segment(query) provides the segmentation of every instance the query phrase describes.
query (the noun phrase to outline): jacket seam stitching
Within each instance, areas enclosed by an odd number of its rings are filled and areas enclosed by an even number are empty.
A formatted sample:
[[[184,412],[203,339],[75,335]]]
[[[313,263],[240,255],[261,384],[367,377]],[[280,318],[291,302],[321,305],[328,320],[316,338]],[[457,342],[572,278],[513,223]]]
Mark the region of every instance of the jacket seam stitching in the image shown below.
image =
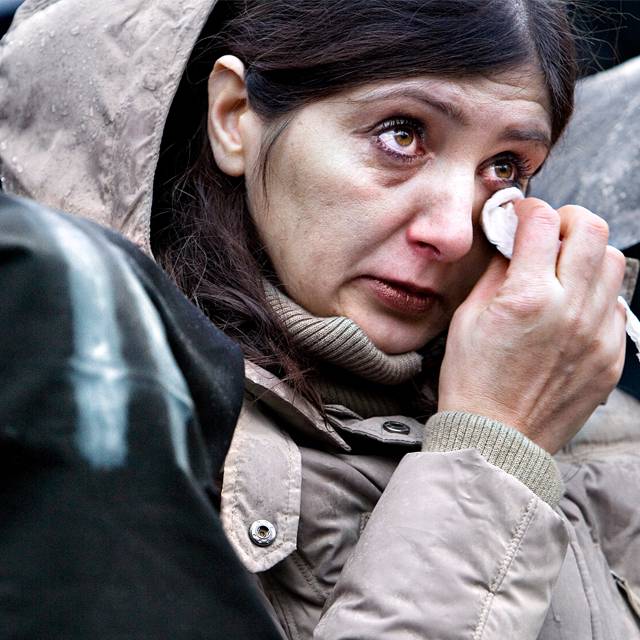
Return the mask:
[[[478,621],[473,633],[472,640],[481,640],[489,617],[494,599],[517,555],[525,535],[536,513],[539,499],[538,497],[532,497],[526,507],[517,525],[507,548],[505,555],[500,563],[496,574],[488,586],[489,590],[484,598],[483,603]]]
[[[596,609],[592,600],[589,588],[588,587],[586,578],[588,571],[585,565],[580,547],[572,537],[569,543],[573,552],[578,572],[589,611],[589,615],[593,640],[597,640],[601,638],[599,621],[596,615]]]
[[[293,447],[298,447],[287,435],[280,432],[284,439],[286,446],[287,474],[287,494],[286,509],[283,515],[283,528],[284,526],[283,538],[279,547],[280,548],[288,542],[289,525],[289,523],[292,518],[291,511],[293,495],[293,490],[292,486],[293,482],[293,470],[295,454]],[[270,557],[276,550],[275,548],[272,553],[268,553],[265,557]]]
[[[324,591],[320,586],[310,566],[302,556],[299,551],[294,551],[291,556],[294,563],[298,568],[303,577],[317,597],[321,599],[323,603],[327,600],[330,594],[330,591]]]
[[[240,526],[240,522],[238,498],[238,488],[240,475],[238,472],[238,465],[240,461],[236,460],[234,465],[230,468],[233,474],[232,490],[231,494],[232,498],[231,511],[232,533],[233,536],[237,542],[239,547],[242,548],[242,542],[239,536]],[[239,425],[235,425],[237,430]],[[229,473],[226,469],[225,472]]]
[[[280,610],[281,614],[281,618],[280,623],[284,622],[288,636],[292,640],[302,640],[296,621],[289,607],[285,602],[282,591],[276,584],[274,579],[267,574],[263,574],[262,581],[267,588],[264,592],[269,594],[267,597],[275,611]]]

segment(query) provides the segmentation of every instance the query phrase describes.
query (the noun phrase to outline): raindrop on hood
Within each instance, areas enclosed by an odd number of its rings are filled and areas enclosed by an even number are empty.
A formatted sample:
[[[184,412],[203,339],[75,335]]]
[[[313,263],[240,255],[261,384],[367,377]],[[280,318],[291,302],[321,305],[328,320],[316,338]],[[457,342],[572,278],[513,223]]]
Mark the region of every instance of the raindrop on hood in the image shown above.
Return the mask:
[[[143,86],[148,90],[153,92],[157,90],[159,86],[159,82],[157,78],[150,74],[146,74],[143,79]]]

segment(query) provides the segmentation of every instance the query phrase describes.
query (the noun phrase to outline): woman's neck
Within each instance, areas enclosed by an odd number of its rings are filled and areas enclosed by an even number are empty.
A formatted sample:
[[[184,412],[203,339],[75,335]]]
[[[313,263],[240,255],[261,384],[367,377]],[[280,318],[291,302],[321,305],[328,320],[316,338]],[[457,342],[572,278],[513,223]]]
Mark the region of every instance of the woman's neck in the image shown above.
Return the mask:
[[[423,357],[415,351],[391,356],[378,349],[357,324],[346,317],[315,317],[270,284],[265,284],[267,299],[293,340],[308,356],[315,365],[313,382],[325,404],[340,404],[354,411],[363,417],[424,412],[427,404],[434,399],[432,392],[425,395],[420,389],[426,381],[421,374]]]

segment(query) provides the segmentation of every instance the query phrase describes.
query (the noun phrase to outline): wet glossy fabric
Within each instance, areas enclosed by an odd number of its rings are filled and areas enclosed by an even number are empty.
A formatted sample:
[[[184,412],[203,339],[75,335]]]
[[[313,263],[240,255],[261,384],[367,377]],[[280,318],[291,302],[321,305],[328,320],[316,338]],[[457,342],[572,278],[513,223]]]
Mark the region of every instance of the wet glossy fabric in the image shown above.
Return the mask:
[[[26,0],[18,10],[12,27],[0,44],[0,172],[4,177],[6,190],[91,219],[120,231],[149,254],[149,218],[151,207],[153,180],[167,115],[193,46],[217,0],[119,0],[117,4],[92,0]]]
[[[225,540],[217,514],[214,478],[225,456],[243,396],[241,352],[190,305],[151,261],[121,238],[90,223],[0,195],[0,477],[0,638],[85,640],[207,638],[278,637],[260,603],[258,593]]]

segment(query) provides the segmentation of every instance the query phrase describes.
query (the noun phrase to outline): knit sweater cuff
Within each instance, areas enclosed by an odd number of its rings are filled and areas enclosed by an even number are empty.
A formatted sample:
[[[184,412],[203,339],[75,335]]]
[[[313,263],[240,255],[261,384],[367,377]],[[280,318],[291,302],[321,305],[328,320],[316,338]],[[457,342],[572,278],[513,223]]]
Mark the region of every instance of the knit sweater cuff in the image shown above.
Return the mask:
[[[556,506],[564,490],[559,471],[551,455],[516,430],[502,423],[483,416],[459,411],[445,411],[434,414],[428,421],[422,450],[430,452],[442,452],[466,449],[476,449],[489,462],[517,478],[552,507]]]

